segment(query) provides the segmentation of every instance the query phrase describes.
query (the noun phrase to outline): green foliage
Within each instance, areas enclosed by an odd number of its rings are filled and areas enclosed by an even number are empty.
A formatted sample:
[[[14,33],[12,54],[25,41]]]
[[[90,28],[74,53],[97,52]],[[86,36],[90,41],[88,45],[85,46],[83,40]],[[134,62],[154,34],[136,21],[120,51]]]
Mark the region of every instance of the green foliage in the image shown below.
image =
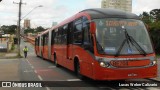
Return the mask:
[[[30,28],[24,30],[24,34],[30,33],[34,33],[41,32],[45,30],[42,26],[38,26],[40,27],[34,28],[36,29]]]
[[[150,35],[152,39],[155,50],[157,54],[160,54],[160,9],[155,9],[151,10],[148,14],[148,12],[142,12],[144,13],[140,14],[140,17],[143,21],[144,22],[148,25],[150,30],[149,31]]]
[[[3,30],[5,34],[15,34],[16,33],[17,25],[12,25],[8,26],[5,25],[1,26],[1,30]]]
[[[37,27],[36,30],[35,28],[36,32],[41,32],[45,30],[42,26]]]
[[[142,15],[141,13],[139,17],[147,24],[148,24],[152,22],[151,19],[150,15],[146,12],[143,12]]]
[[[11,50],[14,50],[15,49],[15,45],[13,44],[12,43]]]
[[[150,35],[152,39],[155,50],[157,54],[160,54],[160,9],[155,9],[151,10],[148,14],[148,12],[142,12],[144,13],[140,14],[140,17],[143,21],[144,22],[147,24],[148,24],[150,30],[149,31]]]
[[[148,25],[150,26],[150,31],[149,31],[154,45],[155,50],[157,54],[160,54],[160,21],[157,21],[159,22],[155,22]]]
[[[152,16],[155,20],[156,21],[160,21],[160,9],[154,9],[150,11],[150,16]]]
[[[34,29],[30,28],[24,30],[24,34],[30,33],[34,33]]]

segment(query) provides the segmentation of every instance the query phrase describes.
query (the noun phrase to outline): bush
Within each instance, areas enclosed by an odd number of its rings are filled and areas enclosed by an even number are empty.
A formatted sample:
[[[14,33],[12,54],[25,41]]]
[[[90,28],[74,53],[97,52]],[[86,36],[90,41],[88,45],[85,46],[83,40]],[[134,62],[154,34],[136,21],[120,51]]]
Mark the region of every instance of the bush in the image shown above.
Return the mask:
[[[12,43],[11,50],[14,50],[15,49],[15,45],[13,44]]]
[[[160,22],[155,22],[157,23],[153,23],[150,28],[150,31],[149,31],[152,39],[155,50],[156,53],[159,54],[160,54],[160,27],[156,24],[160,23]]]

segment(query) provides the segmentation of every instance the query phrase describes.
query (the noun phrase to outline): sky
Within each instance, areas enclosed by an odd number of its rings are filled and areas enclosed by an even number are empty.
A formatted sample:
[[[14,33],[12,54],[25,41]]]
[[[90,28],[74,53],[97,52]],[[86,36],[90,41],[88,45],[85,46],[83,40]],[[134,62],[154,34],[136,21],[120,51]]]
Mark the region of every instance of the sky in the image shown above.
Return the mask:
[[[90,8],[100,8],[101,6],[101,0],[22,0],[24,4],[22,6],[22,17],[24,17],[21,22],[22,26],[23,26],[23,19],[29,19],[31,20],[31,27],[34,28],[41,26],[46,28],[50,28],[52,26],[52,22],[58,22],[58,23],[72,16],[82,10]],[[20,0],[2,0],[2,2],[0,2],[0,26],[5,25],[16,25],[18,20],[18,4],[14,4],[13,2],[19,3]],[[132,0],[132,13],[134,13],[138,15],[142,13],[144,11],[148,12],[154,9],[160,9],[159,3],[160,5],[160,0]],[[40,5],[44,6],[42,7],[35,8]],[[33,11],[30,13],[28,12]],[[28,15],[25,17],[23,16]]]

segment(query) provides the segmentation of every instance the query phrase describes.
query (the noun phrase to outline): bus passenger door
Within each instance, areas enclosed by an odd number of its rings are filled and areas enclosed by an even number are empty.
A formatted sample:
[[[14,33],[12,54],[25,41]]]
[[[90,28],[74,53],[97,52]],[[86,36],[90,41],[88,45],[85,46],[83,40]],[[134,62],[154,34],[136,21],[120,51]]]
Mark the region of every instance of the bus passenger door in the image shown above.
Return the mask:
[[[72,55],[73,51],[72,53],[73,49],[72,51],[73,47],[72,49],[73,46],[72,44],[73,36],[73,22],[72,22],[68,24],[67,37],[67,60],[72,60],[73,59]]]
[[[37,56],[41,55],[40,54],[40,37],[38,37],[37,39],[36,37],[35,49]]]

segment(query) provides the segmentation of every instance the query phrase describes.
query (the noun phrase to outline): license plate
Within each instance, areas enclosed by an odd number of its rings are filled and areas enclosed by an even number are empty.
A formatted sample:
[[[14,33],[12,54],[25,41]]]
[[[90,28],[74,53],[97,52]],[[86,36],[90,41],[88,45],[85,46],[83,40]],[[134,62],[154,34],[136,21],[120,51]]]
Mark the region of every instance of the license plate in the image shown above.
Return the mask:
[[[118,67],[124,67],[128,66],[128,61],[111,61],[111,65]]]

